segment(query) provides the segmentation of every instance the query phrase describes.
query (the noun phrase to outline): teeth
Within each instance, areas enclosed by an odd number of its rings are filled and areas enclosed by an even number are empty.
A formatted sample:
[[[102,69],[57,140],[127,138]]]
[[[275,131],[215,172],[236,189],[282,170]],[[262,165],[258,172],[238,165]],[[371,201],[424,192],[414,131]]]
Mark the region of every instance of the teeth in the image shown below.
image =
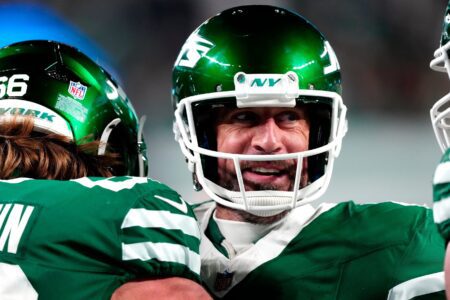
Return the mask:
[[[279,174],[280,172],[279,170],[275,169],[269,169],[260,167],[258,168],[252,168],[252,172],[267,174]]]

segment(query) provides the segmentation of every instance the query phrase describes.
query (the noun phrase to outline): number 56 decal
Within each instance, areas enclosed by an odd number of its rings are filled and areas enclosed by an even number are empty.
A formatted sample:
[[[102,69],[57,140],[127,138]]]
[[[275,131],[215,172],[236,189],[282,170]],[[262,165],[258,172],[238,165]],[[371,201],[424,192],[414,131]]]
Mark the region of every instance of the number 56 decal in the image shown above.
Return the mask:
[[[28,87],[26,81],[28,81],[30,77],[26,74],[16,74],[14,75],[13,75],[9,78],[5,76],[0,76],[0,98],[7,96],[19,97],[25,95]]]

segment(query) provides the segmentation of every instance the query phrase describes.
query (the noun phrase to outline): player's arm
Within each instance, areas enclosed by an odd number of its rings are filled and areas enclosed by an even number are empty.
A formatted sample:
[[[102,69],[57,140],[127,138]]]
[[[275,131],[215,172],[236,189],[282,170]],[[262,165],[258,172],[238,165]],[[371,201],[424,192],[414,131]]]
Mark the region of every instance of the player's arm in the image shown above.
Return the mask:
[[[132,300],[155,299],[174,299],[193,300],[197,299],[201,300],[212,299],[204,289],[197,283],[189,279],[177,277],[170,277],[172,278],[157,279],[127,283],[118,288],[113,294],[111,300]]]
[[[141,195],[129,209],[121,225],[121,238],[122,258],[126,274],[123,285],[116,289],[112,296],[113,300],[125,299],[210,299],[199,283],[200,279],[200,231],[192,209],[177,193],[159,182],[148,180],[147,184],[135,187]]]
[[[407,246],[403,251],[402,257],[396,261],[396,272],[393,274],[397,281],[395,286],[390,290],[388,300],[417,298],[424,299],[445,299],[444,275],[442,270],[445,251],[445,244],[434,223],[431,210],[427,209],[423,209],[421,213],[417,214],[414,225],[410,227],[412,234],[408,242]]]

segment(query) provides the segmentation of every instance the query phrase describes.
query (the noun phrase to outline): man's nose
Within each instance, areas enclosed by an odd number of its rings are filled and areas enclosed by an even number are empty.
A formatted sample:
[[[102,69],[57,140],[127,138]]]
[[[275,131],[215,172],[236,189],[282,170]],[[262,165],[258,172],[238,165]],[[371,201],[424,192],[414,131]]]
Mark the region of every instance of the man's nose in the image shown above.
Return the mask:
[[[284,147],[282,141],[282,131],[279,127],[273,118],[268,118],[262,123],[254,128],[255,131],[252,140],[252,146],[258,153],[263,154],[273,154],[278,153],[282,151]]]

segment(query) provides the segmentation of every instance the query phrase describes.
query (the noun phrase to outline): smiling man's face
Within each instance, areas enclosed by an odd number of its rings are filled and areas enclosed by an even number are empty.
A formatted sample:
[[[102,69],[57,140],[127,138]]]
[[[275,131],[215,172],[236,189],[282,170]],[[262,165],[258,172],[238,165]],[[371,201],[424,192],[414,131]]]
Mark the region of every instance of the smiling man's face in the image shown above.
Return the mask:
[[[217,151],[226,153],[258,155],[273,155],[300,152],[308,150],[310,125],[305,108],[300,107],[288,108],[277,108],[250,108],[224,109],[219,114],[216,130],[217,138]],[[288,191],[293,189],[297,163],[295,159],[274,161],[241,161],[240,165],[246,191],[271,190]],[[230,159],[218,158],[218,184],[234,192],[239,190],[234,162]],[[307,160],[304,158],[300,186],[305,186],[307,181]]]

